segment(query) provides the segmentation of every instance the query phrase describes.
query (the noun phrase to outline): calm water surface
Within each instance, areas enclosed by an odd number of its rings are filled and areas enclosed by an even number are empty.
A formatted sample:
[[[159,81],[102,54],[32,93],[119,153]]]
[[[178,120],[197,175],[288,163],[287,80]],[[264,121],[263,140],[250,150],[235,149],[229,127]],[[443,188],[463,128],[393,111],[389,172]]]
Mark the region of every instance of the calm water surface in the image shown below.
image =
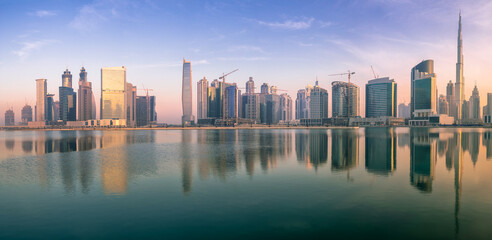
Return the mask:
[[[28,131],[0,132],[0,239],[26,239],[39,238],[62,239],[133,238],[185,239],[198,238],[232,238],[237,239],[270,238],[425,238],[490,239],[492,232],[492,131],[488,129],[456,129],[360,128],[355,129],[269,130],[109,131]]]

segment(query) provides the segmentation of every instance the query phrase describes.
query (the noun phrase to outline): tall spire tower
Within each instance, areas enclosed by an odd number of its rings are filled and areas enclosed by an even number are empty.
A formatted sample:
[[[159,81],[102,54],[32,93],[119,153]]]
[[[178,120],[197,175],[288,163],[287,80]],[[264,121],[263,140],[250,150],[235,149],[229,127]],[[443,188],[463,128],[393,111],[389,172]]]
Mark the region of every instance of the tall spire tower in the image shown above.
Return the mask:
[[[458,121],[462,119],[462,106],[464,99],[464,86],[463,63],[463,51],[462,53],[463,47],[462,43],[461,18],[461,12],[460,10],[459,18],[458,41],[457,55],[456,74],[455,92],[456,112],[456,120],[459,120]]]

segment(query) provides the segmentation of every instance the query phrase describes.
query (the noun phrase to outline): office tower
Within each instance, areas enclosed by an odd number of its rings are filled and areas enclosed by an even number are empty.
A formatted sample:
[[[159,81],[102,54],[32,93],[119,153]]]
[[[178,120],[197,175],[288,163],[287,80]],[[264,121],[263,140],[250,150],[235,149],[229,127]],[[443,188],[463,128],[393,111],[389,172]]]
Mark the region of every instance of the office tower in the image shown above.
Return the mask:
[[[254,84],[253,77],[249,77],[249,79],[246,83],[246,94],[250,95],[253,94],[254,94],[255,90]]]
[[[107,67],[101,69],[101,92],[100,119],[112,119],[127,120],[125,108],[127,110],[127,97],[125,91],[127,86],[126,75],[126,69],[123,65],[122,67]]]
[[[84,121],[92,119],[95,119],[96,115],[93,115],[93,101],[94,97],[92,89],[92,83],[87,81],[87,72],[83,66],[80,71],[79,77],[78,88],[78,121]]]
[[[243,107],[242,100],[242,94],[241,89],[240,91],[238,87],[237,94],[237,112],[238,118],[244,118],[242,107]]]
[[[67,68],[62,75],[62,86],[65,87],[72,88],[72,75],[71,73]]]
[[[291,121],[292,119],[292,100],[290,96],[286,93],[280,95],[280,120],[285,121]]]
[[[21,121],[23,125],[27,125],[28,123],[33,121],[33,111],[31,106],[26,104],[22,109],[21,112]]]
[[[472,96],[471,96],[469,101],[470,107],[470,118],[473,119],[481,119],[481,117],[480,110],[481,112],[480,99],[479,92],[477,87],[476,84],[472,92]]]
[[[265,114],[263,122],[267,124],[278,124],[280,120],[281,116],[279,115],[281,114],[280,109],[280,96],[276,94],[269,94],[265,95],[265,104],[264,106],[265,110]]]
[[[318,81],[316,81],[316,83],[312,90],[310,91],[309,110],[309,119],[319,119],[328,118],[328,94],[327,90],[322,88],[318,85]]]
[[[402,103],[398,105],[398,117],[401,118],[410,118],[410,105],[403,103]]]
[[[396,170],[396,144],[397,146],[395,129],[391,128],[365,128],[365,159],[366,157],[365,166],[368,172],[380,175],[388,175]]]
[[[134,127],[136,123],[136,106],[137,88],[130,83],[127,82],[126,87],[125,93],[126,95],[126,121],[127,119],[126,125],[130,127]],[[146,113],[150,115],[150,112]],[[147,119],[150,116],[146,116]]]
[[[13,109],[11,108],[12,109],[8,109],[5,113],[5,126],[14,126],[15,124],[15,115]]]
[[[394,80],[387,77],[370,80],[366,85],[366,117],[369,118],[386,116],[393,117],[397,117],[397,85]]]
[[[37,79],[36,82],[36,121],[45,121],[46,105],[47,85],[47,80],[45,79]]]
[[[150,110],[150,115],[149,113],[150,119],[148,120],[152,123],[156,123],[157,121],[156,103],[156,97],[154,96],[150,96],[149,98],[150,104],[149,108]]]
[[[309,105],[310,95],[313,88],[311,85],[307,85],[305,89],[302,89],[298,90],[297,94],[295,110],[295,119],[308,119],[309,117]]]
[[[463,64],[463,54],[462,52],[463,48],[462,43],[461,20],[461,13],[460,11],[459,18],[458,39],[457,38],[458,43],[457,50],[456,76],[455,98],[455,102],[457,107],[456,113],[457,119],[455,120],[461,120],[462,114],[462,109],[463,101],[465,100],[464,91],[464,87],[465,82],[464,78],[463,69],[464,65]]]
[[[454,85],[451,80],[450,80],[446,88],[446,98],[448,105],[448,115],[451,116],[456,117],[456,109]]]
[[[67,68],[62,75],[62,85],[59,89],[59,97],[60,107],[59,111],[60,111],[59,115],[60,119],[64,122],[71,121],[76,121],[76,94],[73,90],[72,85],[72,76],[69,70]]]
[[[46,111],[45,120],[49,122],[54,122],[58,120],[60,120],[56,118],[54,110],[55,110],[54,103],[54,94],[47,94],[46,99]]]
[[[204,76],[204,78],[200,80],[197,84],[197,119],[203,119],[207,118],[207,107],[208,87],[208,81]]]
[[[222,88],[222,82],[219,82],[216,78],[211,84],[209,88],[208,87],[207,106],[207,117],[210,118],[222,118],[223,109],[223,105],[222,103],[223,99],[222,94],[223,93]]]
[[[238,89],[236,84],[235,83],[231,84],[226,83],[225,94],[225,98],[224,96],[225,104],[224,102],[225,107],[224,112],[226,118],[237,118],[238,116]]]
[[[192,77],[191,64],[190,62],[183,59],[183,64],[182,87],[182,112],[183,110],[182,123],[184,125],[193,125],[194,123],[194,117],[192,114]]]
[[[260,122],[261,121],[260,116],[260,95],[255,93],[249,94],[247,93],[242,96],[242,106],[243,118],[255,120],[256,122]]]
[[[149,113],[149,109],[148,108],[149,104],[148,99],[146,96],[137,96],[136,99],[136,126],[140,127],[141,126],[145,126],[149,123],[148,120],[149,120],[147,117]]]
[[[461,114],[461,118],[462,120],[469,119],[470,119],[470,102],[466,100],[465,99],[462,103],[461,108],[462,109]]]
[[[411,118],[427,118],[432,115],[436,115],[436,75],[434,72],[434,64],[433,60],[425,60],[420,63],[413,68],[411,74]]]
[[[359,87],[352,83],[343,82],[339,81],[334,81],[336,82],[332,82],[332,117],[354,117],[359,116]]]
[[[60,120],[60,114],[59,116],[60,110],[60,105],[59,101],[54,101],[52,107],[53,117],[54,121],[56,121]]]
[[[449,105],[445,96],[444,95],[440,95],[439,98],[439,105],[438,103],[439,109],[439,114],[449,114]]]
[[[410,178],[411,185],[424,192],[432,192],[432,184],[434,179],[435,173],[435,166],[437,155],[437,142],[430,136],[429,129],[423,128],[411,128],[410,131]]]
[[[485,115],[491,116],[492,114],[492,93],[487,93],[487,101],[486,110],[484,114]]]
[[[264,94],[270,94],[270,88],[268,84],[267,83],[263,83],[261,86],[261,92],[259,93]]]

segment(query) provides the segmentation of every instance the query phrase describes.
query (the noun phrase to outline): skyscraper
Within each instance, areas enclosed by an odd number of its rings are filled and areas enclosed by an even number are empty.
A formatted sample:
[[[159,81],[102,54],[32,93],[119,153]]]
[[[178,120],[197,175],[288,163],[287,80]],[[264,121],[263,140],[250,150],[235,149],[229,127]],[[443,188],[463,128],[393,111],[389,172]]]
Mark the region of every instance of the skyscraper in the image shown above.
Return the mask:
[[[193,125],[194,123],[194,117],[192,114],[192,77],[191,64],[190,62],[183,59],[183,64],[182,87],[182,112],[183,110],[182,123],[184,125]]]
[[[284,121],[288,121],[292,120],[292,100],[290,96],[286,93],[280,95],[280,120]]]
[[[100,109],[101,107],[100,118],[103,119],[113,119],[126,120],[127,118],[126,114],[127,104],[127,97],[125,92],[127,87],[126,74],[126,68],[123,66],[119,67],[107,67],[101,69],[101,102]]]
[[[455,120],[461,120],[462,114],[462,108],[463,102],[465,99],[464,92],[465,82],[463,71],[463,55],[462,51],[463,49],[462,42],[462,38],[461,13],[460,11],[459,18],[458,38],[457,40],[458,44],[457,49],[456,75],[455,100],[457,108],[456,113],[457,119]]]
[[[397,117],[397,85],[394,80],[387,77],[370,80],[366,85],[366,118],[387,116],[393,117]]]
[[[218,81],[216,78],[211,84],[209,88],[208,89],[207,110],[207,117],[210,118],[222,118],[223,111],[223,107],[222,100],[223,102],[223,97],[222,92],[223,94],[222,86],[223,88],[223,83]]]
[[[248,95],[254,94],[255,90],[253,78],[251,77],[249,77],[249,79],[246,83],[246,94],[250,94]]]
[[[309,117],[309,102],[311,90],[314,88],[310,85],[309,85],[304,89],[302,89],[298,90],[297,95],[295,109],[295,119],[308,119]]]
[[[13,109],[8,109],[5,113],[5,126],[14,126],[15,124],[15,115]]]
[[[259,93],[264,94],[270,94],[270,88],[268,84],[267,83],[263,83],[261,86],[261,92]]]
[[[140,127],[141,126],[145,126],[149,123],[148,120],[150,120],[146,117],[149,115],[149,111],[148,106],[149,106],[148,99],[146,96],[137,96],[136,99],[136,125]]]
[[[448,115],[451,116],[456,117],[456,107],[454,85],[451,80],[450,80],[446,88],[446,98],[448,105]]]
[[[319,119],[328,118],[328,94],[327,90],[322,88],[318,85],[318,81],[316,81],[316,83],[310,93],[309,110],[309,119]]]
[[[137,88],[130,83],[127,82],[126,91],[125,89],[126,99],[126,121],[127,119],[126,125],[130,127],[134,127],[136,124],[136,106]],[[147,120],[150,116],[146,116]],[[146,113],[150,115],[150,112]]]
[[[481,119],[481,116],[480,111],[481,113],[480,99],[479,92],[477,87],[476,84],[472,92],[472,95],[469,100],[470,108],[470,118],[473,119],[478,120],[476,119]]]
[[[237,118],[238,116],[238,89],[236,84],[227,84],[226,82],[225,95],[225,99],[224,97],[225,103],[225,107],[224,111],[226,119],[227,118]]]
[[[444,95],[440,95],[439,97],[438,106],[439,111],[437,112],[440,114],[444,114],[448,115],[449,113],[449,105],[445,96]]]
[[[59,89],[59,99],[60,105],[59,114],[60,120],[65,121],[63,122],[70,121],[76,121],[76,94],[73,90],[72,85],[72,76],[69,70],[67,68],[62,75],[62,85]]]
[[[50,122],[54,122],[58,120],[60,120],[59,119],[55,117],[60,115],[56,114],[55,116],[55,112],[56,108],[54,106],[54,94],[47,94],[46,99],[46,116],[45,114],[46,121]]]
[[[36,121],[45,121],[46,105],[47,85],[47,80],[45,79],[37,79],[36,82]]]
[[[340,81],[332,82],[332,117],[354,117],[359,116],[359,101],[360,103],[359,87],[353,83],[349,83]]]
[[[92,102],[94,97],[92,89],[92,83],[87,81],[87,72],[83,66],[80,71],[79,77],[78,87],[79,85],[78,92],[78,121],[84,121],[92,119],[95,119],[96,115],[93,115],[93,102]]]
[[[208,81],[205,77],[197,82],[197,119],[203,119],[207,118],[207,106],[208,86]]]
[[[430,116],[436,114],[436,100],[437,98],[436,93],[436,75],[434,72],[434,64],[433,60],[426,60],[413,67],[411,73],[411,117],[413,118],[426,119]]]
[[[408,104],[402,103],[398,105],[398,117],[401,118],[409,118],[411,117],[410,112],[410,106]]]
[[[32,122],[33,118],[33,111],[31,106],[26,104],[22,109],[21,112],[21,121],[23,125],[27,125],[29,123],[27,122]]]

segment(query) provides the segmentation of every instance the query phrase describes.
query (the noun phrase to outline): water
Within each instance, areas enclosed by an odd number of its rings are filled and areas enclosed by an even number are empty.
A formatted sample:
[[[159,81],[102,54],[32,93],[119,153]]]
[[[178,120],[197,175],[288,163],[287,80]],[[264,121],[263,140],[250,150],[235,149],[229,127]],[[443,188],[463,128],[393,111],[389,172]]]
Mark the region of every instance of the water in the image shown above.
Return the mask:
[[[0,239],[24,239],[41,238],[62,239],[133,238],[199,239],[208,238],[222,239],[281,238],[425,238],[489,239],[491,235],[492,203],[492,131],[487,129],[361,128],[355,129],[227,130],[96,131],[28,131],[0,132]]]

